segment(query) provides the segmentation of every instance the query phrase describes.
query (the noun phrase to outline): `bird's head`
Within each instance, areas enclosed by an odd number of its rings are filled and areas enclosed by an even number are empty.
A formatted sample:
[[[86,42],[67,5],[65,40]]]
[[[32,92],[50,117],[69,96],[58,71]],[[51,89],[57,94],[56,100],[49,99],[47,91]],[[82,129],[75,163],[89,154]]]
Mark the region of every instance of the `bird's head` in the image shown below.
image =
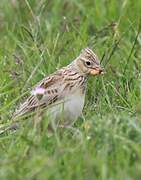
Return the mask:
[[[93,75],[104,74],[104,69],[101,67],[99,58],[97,56],[90,48],[86,48],[82,50],[80,54],[75,60],[74,62],[75,66],[80,73],[87,75],[90,75],[88,74]]]

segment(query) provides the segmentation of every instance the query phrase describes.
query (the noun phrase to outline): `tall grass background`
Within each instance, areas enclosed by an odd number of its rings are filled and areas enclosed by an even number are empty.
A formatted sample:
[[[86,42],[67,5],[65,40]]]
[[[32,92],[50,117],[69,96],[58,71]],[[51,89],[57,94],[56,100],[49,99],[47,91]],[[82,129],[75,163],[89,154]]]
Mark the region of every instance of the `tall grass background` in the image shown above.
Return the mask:
[[[50,120],[45,115],[40,123],[39,127],[34,126],[32,122],[34,118],[30,117],[24,122],[24,126],[15,132],[9,132],[0,136],[0,179],[37,179],[41,180],[46,179],[85,179],[108,180],[132,180],[141,178],[141,70],[141,1],[123,0],[89,0],[85,1],[77,0],[39,0],[1,0],[0,5],[0,122],[0,126],[11,123],[11,116],[18,105],[27,95],[31,87],[45,76],[66,65],[79,55],[80,51],[87,46],[93,49],[98,55],[107,73],[103,77],[89,77],[86,101],[83,113],[83,117],[80,117],[74,127],[67,129],[59,129],[50,137],[48,136],[47,125]]]

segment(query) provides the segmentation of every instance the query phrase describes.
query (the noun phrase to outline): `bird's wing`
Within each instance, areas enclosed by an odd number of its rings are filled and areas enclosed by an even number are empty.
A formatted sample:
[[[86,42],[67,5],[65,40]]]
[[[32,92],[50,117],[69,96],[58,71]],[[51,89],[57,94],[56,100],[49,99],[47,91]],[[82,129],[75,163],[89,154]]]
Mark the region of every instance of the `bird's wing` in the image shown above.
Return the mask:
[[[20,105],[19,109],[14,113],[14,117],[18,117],[23,115],[27,113],[28,112],[30,112],[39,107],[46,107],[46,106],[54,103],[60,99],[62,95],[61,92],[62,87],[63,89],[63,81],[64,79],[63,70],[60,70],[55,73],[51,75],[46,77],[34,86],[31,92],[31,94],[25,101],[25,102]]]
[[[49,76],[46,77],[35,86],[34,87],[31,92],[31,94],[15,113],[16,116],[20,116],[23,115],[28,112],[32,111],[37,108],[40,107],[45,107],[49,105],[51,105],[64,100],[64,96],[65,97],[69,94],[74,91],[80,86],[81,86],[84,81],[84,78],[77,73],[68,69],[64,68],[62,68],[53,74]]]

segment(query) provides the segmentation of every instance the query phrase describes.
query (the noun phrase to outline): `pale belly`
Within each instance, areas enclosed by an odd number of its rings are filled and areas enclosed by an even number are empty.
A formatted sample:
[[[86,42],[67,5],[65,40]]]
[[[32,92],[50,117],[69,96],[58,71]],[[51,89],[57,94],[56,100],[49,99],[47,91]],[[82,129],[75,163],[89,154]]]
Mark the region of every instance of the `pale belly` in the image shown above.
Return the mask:
[[[71,95],[64,100],[63,102],[59,102],[48,110],[49,115],[50,117],[51,123],[53,123],[56,127],[55,123],[60,124],[69,125],[75,122],[78,117],[79,116],[81,115],[84,105],[85,95],[76,92],[75,94]]]

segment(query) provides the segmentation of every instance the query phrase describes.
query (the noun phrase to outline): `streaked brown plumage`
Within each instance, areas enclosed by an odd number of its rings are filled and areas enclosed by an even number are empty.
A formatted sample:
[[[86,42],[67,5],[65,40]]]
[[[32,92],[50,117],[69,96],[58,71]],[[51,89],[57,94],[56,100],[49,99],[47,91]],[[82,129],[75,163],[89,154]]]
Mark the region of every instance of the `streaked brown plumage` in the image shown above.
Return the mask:
[[[103,73],[103,69],[101,68],[99,60],[95,53],[90,49],[86,48],[81,51],[81,52],[79,56],[69,65],[65,67],[46,77],[42,80],[32,89],[31,94],[26,100],[19,108],[14,115],[14,117],[18,117],[35,110],[38,108],[47,107],[52,104],[52,106],[49,111],[50,113],[51,119],[59,119],[62,113],[62,106],[63,108],[65,121],[69,121],[71,122],[77,118],[82,112],[83,107],[84,105],[86,85],[88,75],[94,75],[101,74]]]

